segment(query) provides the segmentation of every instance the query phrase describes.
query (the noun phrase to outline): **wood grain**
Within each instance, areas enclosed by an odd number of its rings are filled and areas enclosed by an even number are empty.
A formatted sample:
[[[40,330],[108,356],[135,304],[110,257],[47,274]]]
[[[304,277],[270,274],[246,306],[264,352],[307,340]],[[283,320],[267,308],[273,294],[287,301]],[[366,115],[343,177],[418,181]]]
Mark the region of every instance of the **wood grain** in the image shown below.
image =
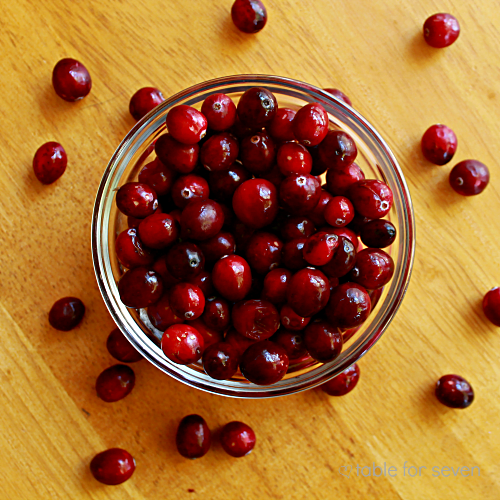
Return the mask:
[[[228,18],[232,1],[89,0],[85,2],[21,0],[2,4],[0,40],[3,97],[0,101],[0,219],[2,226],[0,310],[0,446],[0,499],[98,498],[241,499],[273,498],[496,499],[500,497],[499,331],[482,316],[481,299],[487,290],[500,284],[500,190],[498,106],[500,95],[500,13],[494,0],[479,3],[424,0],[414,3],[393,0],[336,2],[324,0],[266,0],[269,16],[267,27],[255,37],[237,32]],[[127,112],[130,96],[142,86],[158,86],[166,96],[206,79],[237,73],[267,73],[291,77],[321,86],[341,88],[387,140],[404,170],[413,197],[418,233],[417,251],[412,281],[403,306],[382,339],[361,362],[362,378],[357,390],[344,398],[330,398],[317,390],[268,401],[242,401],[213,396],[184,387],[145,362],[136,364],[137,386],[126,400],[107,405],[96,397],[93,385],[98,374],[114,362],[105,349],[105,340],[113,326],[95,283],[90,252],[91,211],[100,178],[112,153],[134,122]],[[229,458],[216,442],[208,456],[194,462],[182,459],[175,451],[173,438],[178,420],[188,413],[202,413],[214,431],[235,418],[255,427],[259,444],[250,456],[237,460]],[[440,122],[452,127],[460,139],[455,161],[473,157],[490,166],[491,183],[482,195],[468,199],[457,196],[446,184],[450,166],[432,167],[419,153],[419,138],[429,125]],[[129,450],[138,462],[133,479],[119,487],[104,487],[91,478],[87,465],[94,454],[115,445]],[[62,57],[76,57],[88,67],[93,79],[92,93],[82,101],[71,105],[56,97],[51,86],[51,71]],[[36,148],[48,140],[61,141],[69,156],[68,170],[56,184],[42,187],[32,174],[31,161]],[[432,393],[436,378],[446,373],[460,373],[474,385],[477,401],[466,411],[452,411],[437,403]],[[459,20],[463,31],[454,46],[439,51],[426,46],[420,33],[424,19],[435,12],[452,12]],[[88,307],[82,326],[67,334],[50,329],[46,316],[53,302],[64,295],[78,295]],[[481,476],[432,477],[433,466],[479,466]],[[363,477],[354,466],[384,465],[397,467],[397,477]],[[403,475],[403,463],[425,468],[418,477]],[[352,464],[350,478],[339,475],[339,466]]]

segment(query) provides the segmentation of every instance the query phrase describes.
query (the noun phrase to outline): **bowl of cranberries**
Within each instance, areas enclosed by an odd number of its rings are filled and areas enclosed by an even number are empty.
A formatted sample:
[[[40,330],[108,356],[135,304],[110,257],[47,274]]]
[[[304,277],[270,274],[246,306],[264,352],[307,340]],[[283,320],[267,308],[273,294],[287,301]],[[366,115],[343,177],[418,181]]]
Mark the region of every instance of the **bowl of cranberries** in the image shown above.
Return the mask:
[[[367,352],[382,335],[401,304],[410,280],[415,244],[414,219],[409,190],[394,155],[376,130],[354,109],[325,90],[288,78],[260,75],[240,75],[217,79],[193,86],[164,101],[141,119],[120,144],[103,175],[94,207],[92,237],[94,267],[102,296],[117,326],[141,355],[172,377],[191,386],[217,394],[245,398],[271,397],[289,394],[317,386],[341,373]]]

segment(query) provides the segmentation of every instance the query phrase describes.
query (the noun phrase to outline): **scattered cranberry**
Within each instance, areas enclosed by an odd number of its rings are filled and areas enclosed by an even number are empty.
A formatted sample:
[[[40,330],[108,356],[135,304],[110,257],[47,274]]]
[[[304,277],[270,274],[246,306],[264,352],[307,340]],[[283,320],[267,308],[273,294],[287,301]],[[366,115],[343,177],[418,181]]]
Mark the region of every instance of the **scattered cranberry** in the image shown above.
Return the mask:
[[[218,380],[226,380],[231,378],[237,371],[239,362],[239,357],[238,350],[229,343],[225,342],[219,342],[211,345],[206,349],[203,355],[203,366],[206,373],[211,377]]]
[[[134,472],[136,466],[135,461],[131,454],[125,450],[118,448],[111,448],[96,455],[92,460],[90,464],[90,469],[93,476],[97,481],[107,485],[118,485],[128,480]]]
[[[145,218],[155,212],[158,207],[158,200],[156,194],[148,185],[136,182],[129,182],[120,187],[116,195],[116,203],[120,211],[126,215],[141,219]]]
[[[333,227],[343,227],[350,223],[353,219],[355,214],[354,208],[349,199],[343,196],[336,196],[331,199],[326,206],[323,214],[326,222]]]
[[[264,279],[261,298],[270,302],[276,305],[282,305],[286,300],[286,295],[289,282],[292,275],[291,271],[286,269],[278,268],[272,270],[267,273]]]
[[[146,248],[144,246],[137,234],[137,229],[127,229],[118,235],[115,244],[115,251],[118,259],[121,265],[128,269],[141,266],[148,266],[154,262],[154,255]],[[151,218],[156,214],[152,214]]]
[[[321,196],[321,187],[316,177],[306,174],[300,175],[291,175],[286,177],[280,185],[279,198],[282,205],[292,214],[298,214],[307,212],[314,209]]]
[[[271,122],[266,125],[266,129],[270,136],[277,141],[282,142],[295,140],[295,136],[293,132],[293,121],[297,112],[289,108],[278,108],[275,116]]]
[[[82,321],[85,311],[85,307],[83,303],[80,299],[73,297],[66,297],[58,300],[54,303],[49,313],[49,323],[54,328],[61,331],[69,331],[76,327]]]
[[[252,285],[252,278],[250,268],[246,260],[239,256],[235,255],[223,256],[215,265],[212,274],[212,278],[214,286],[221,295],[228,300],[234,302],[241,300],[248,294]]]
[[[271,270],[279,266],[281,259],[283,244],[274,234],[265,232],[256,232],[251,237],[248,242],[245,253],[248,262],[254,271],[260,274],[266,274]]]
[[[329,323],[322,321],[310,323],[305,329],[304,334],[304,343],[307,350],[312,358],[320,362],[325,363],[332,361],[342,352],[342,335],[338,328],[331,326]]]
[[[484,297],[482,304],[483,310],[488,320],[496,326],[500,326],[500,288],[496,287],[487,292]]]
[[[236,138],[229,134],[224,132],[211,136],[203,145],[200,152],[200,158],[201,162],[206,169],[210,171],[222,171],[230,168],[238,156],[239,150],[239,144]]]
[[[364,322],[367,318],[371,310],[371,301],[368,293],[362,286],[355,283],[348,282],[338,286],[332,291],[328,305],[325,309],[326,315],[332,325],[342,328],[353,328]]]
[[[243,336],[256,340],[264,340],[272,336],[278,330],[280,321],[280,316],[274,305],[264,300],[248,300],[239,302],[233,307],[232,314],[233,327]]]
[[[297,360],[302,358],[308,354],[304,342],[303,336],[296,331],[287,330],[282,328],[270,339],[285,349],[289,360]]]
[[[299,142],[305,146],[311,147],[320,144],[326,136],[328,132],[329,118],[327,112],[320,103],[312,103],[304,106],[297,112],[293,122],[293,131],[296,138]]]
[[[52,76],[52,84],[57,95],[68,102],[73,102],[81,99],[88,95],[92,86],[92,81],[89,73],[85,66],[75,59],[67,58],[59,61],[54,68]]]
[[[129,106],[129,110],[134,119],[139,120],[164,101],[165,99],[160,90],[151,87],[140,88],[132,97]]]
[[[204,115],[194,108],[187,105],[178,105],[172,108],[171,108],[167,115],[166,122],[169,133],[179,142],[189,145],[198,143],[206,134],[207,128],[207,121]]]
[[[295,274],[291,278],[287,293],[287,297],[288,303],[297,314],[303,317],[310,317],[322,310],[326,305],[330,296],[330,291],[328,279],[321,271],[313,268],[306,268],[299,271]]]
[[[135,374],[132,368],[126,365],[116,364],[104,370],[98,377],[96,383],[96,391],[98,396],[105,402],[116,402],[126,397],[133,389],[135,385]]]
[[[276,161],[282,174],[286,176],[295,174],[299,175],[304,174],[310,174],[312,167],[312,158],[308,150],[300,144],[293,142],[286,142],[278,149]]]
[[[326,188],[333,196],[342,196],[346,194],[350,186],[358,181],[366,179],[362,169],[357,164],[353,163],[352,164],[338,168],[327,170],[326,181],[327,184]]]
[[[259,87],[254,87],[246,91],[241,97],[237,106],[237,114],[243,125],[254,127],[259,127],[264,126],[272,120],[276,114],[277,108],[277,101],[274,95],[267,89]]]
[[[450,14],[444,13],[439,13],[429,17],[424,24],[424,38],[427,44],[435,48],[443,48],[452,45],[460,34],[460,27],[457,19]]]
[[[220,436],[221,444],[225,452],[231,456],[237,458],[247,455],[252,451],[255,446],[256,440],[255,434],[251,427],[242,422],[234,421],[225,425],[221,431]]]
[[[67,164],[67,156],[63,147],[58,142],[47,142],[38,148],[33,159],[33,168],[36,178],[43,184],[51,184],[61,177],[65,172]]]
[[[465,196],[470,196],[480,194],[486,187],[489,181],[490,176],[488,168],[481,162],[474,160],[464,160],[456,165],[451,171],[449,177],[450,186],[459,194]]]
[[[201,113],[206,117],[209,129],[216,131],[223,131],[227,130],[233,126],[236,118],[236,107],[231,98],[224,94],[220,93],[215,93],[206,98],[201,107]]]
[[[474,399],[474,392],[470,384],[461,376],[450,374],[441,377],[436,384],[435,393],[437,398],[442,404],[451,408],[464,409],[471,405]]]
[[[457,138],[453,130],[446,126],[441,124],[436,124],[428,128],[422,137],[421,144],[422,153],[427,160],[437,165],[446,165],[453,157],[457,148]]]
[[[185,417],[180,421],[176,436],[176,445],[179,453],[184,457],[190,459],[195,459],[204,456],[209,450],[211,443],[211,434],[207,424],[201,416],[194,414]]]
[[[194,328],[186,324],[176,324],[167,328],[164,333],[161,340],[161,348],[166,357],[175,363],[185,365],[193,363],[197,361],[201,358],[204,348],[204,340],[201,334]]]
[[[347,194],[357,213],[365,217],[373,219],[382,218],[388,213],[392,206],[393,200],[393,195],[391,190],[384,182],[374,179],[360,180],[351,185]]]
[[[106,345],[109,353],[117,360],[124,363],[131,363],[139,361],[144,358],[132,345],[118,328],[115,328],[108,336]]]
[[[181,217],[181,231],[183,236],[197,240],[206,240],[215,236],[220,232],[224,223],[224,214],[220,205],[216,202],[212,200],[202,200],[198,199],[192,201],[183,209]]]
[[[275,162],[276,152],[276,147],[272,138],[264,132],[261,132],[245,137],[241,140],[240,151],[240,159],[243,165],[248,171],[257,176],[259,176],[268,172]]]
[[[367,223],[362,227],[360,235],[361,240],[366,247],[377,248],[384,248],[390,246],[395,240],[397,233],[395,226],[389,221],[381,219],[376,219]]]
[[[202,252],[198,246],[192,243],[183,242],[174,245],[168,252],[166,256],[166,265],[167,269],[173,277],[182,280],[187,280],[196,276],[203,270],[205,260]]]
[[[137,267],[126,272],[120,279],[118,283],[118,289],[121,301],[128,307],[133,308],[144,308],[153,304],[159,300],[163,291],[163,283],[161,277],[155,272],[145,267]]]
[[[355,363],[338,375],[327,382],[321,385],[322,390],[331,396],[342,396],[352,391],[356,386],[359,380],[360,373],[359,366]]]
[[[341,100],[342,101],[352,107],[352,103],[350,99],[345,93],[338,89],[332,88],[325,88],[323,90],[334,96],[337,100]]]
[[[174,171],[161,162],[157,157],[156,159],[144,166],[139,174],[138,179],[140,183],[149,185],[155,192],[159,196],[163,196],[169,194],[176,175]]]
[[[303,255],[305,260],[310,264],[314,266],[321,266],[327,264],[331,259],[339,243],[339,237],[322,231],[321,230],[308,238],[303,247]]]
[[[192,201],[196,199],[206,200],[209,196],[209,186],[207,181],[201,177],[193,174],[182,176],[177,179],[172,186],[171,192],[172,198],[176,206],[183,209]]]
[[[344,131],[337,130],[333,130],[327,133],[325,138],[318,147],[318,156],[321,162],[327,165],[329,169],[336,169],[347,166],[353,163],[357,155],[357,147],[352,137]]]
[[[263,29],[267,21],[267,12],[265,7],[261,0],[235,0],[231,10],[231,15],[234,25],[242,32],[250,34],[257,33]]]
[[[170,326],[182,323],[185,319],[175,314],[170,305],[169,293],[165,293],[156,303],[148,307],[147,311],[148,317],[154,327],[163,332]]]
[[[282,379],[288,370],[289,362],[285,349],[279,345],[269,340],[263,340],[252,345],[244,352],[240,362],[240,369],[245,378],[256,385],[270,385],[275,383]]]
[[[370,248],[366,248],[359,252],[357,255],[355,264],[348,276],[349,280],[357,283],[368,289],[374,289],[382,287],[390,281],[394,273],[394,262],[390,255],[382,250]]]

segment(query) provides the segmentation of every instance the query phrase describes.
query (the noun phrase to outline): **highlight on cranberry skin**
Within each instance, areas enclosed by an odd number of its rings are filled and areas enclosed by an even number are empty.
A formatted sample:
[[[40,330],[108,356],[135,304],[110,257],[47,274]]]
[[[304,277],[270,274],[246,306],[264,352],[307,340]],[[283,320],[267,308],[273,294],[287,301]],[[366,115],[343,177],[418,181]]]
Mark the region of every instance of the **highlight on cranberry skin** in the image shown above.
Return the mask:
[[[76,327],[82,321],[85,311],[85,307],[83,303],[80,299],[73,297],[66,297],[60,299],[54,303],[49,313],[49,323],[54,328],[61,331],[69,331]]]
[[[267,20],[267,12],[265,7],[261,0],[236,0],[233,5],[231,11],[232,20],[235,26],[241,31],[248,34],[256,33],[262,30],[266,24]]]
[[[176,444],[178,452],[184,457],[190,459],[195,459],[203,456],[209,451],[211,444],[211,432],[205,420],[200,415],[192,414],[183,418],[179,424],[176,436]]]
[[[451,408],[460,409],[464,409],[471,405],[474,399],[474,392],[470,384],[463,377],[452,374],[441,376],[436,385],[435,392],[436,397],[442,404]]]
[[[488,184],[490,176],[488,167],[482,163],[476,160],[465,160],[454,166],[451,172],[450,171],[449,180],[450,186],[459,194],[465,196],[471,196],[479,194],[484,191],[484,190]]]
[[[453,157],[457,148],[457,137],[453,130],[445,125],[441,124],[435,124],[428,128],[422,137],[421,144],[421,149],[424,156],[428,161],[437,165],[446,165]]]
[[[107,485],[117,485],[126,481],[131,477],[135,470],[136,465],[135,460],[130,453],[125,450],[118,448],[111,448],[96,455],[92,460],[90,464],[90,469],[93,476],[97,481]]]
[[[190,106],[186,105],[178,105],[169,110],[166,119],[166,124],[169,132],[173,138],[183,144],[189,145],[193,145],[199,142],[206,134],[208,124],[206,118],[201,112]]]
[[[89,73],[83,64],[76,60],[70,58],[66,58],[59,61],[53,69],[52,82],[56,94],[63,99],[69,102],[73,102],[81,99],[88,95],[92,87],[92,81]]]
[[[54,182],[64,174],[67,164],[67,155],[62,145],[56,142],[47,142],[38,148],[33,159],[33,167],[34,173],[38,180],[43,184],[50,184]]]
[[[483,299],[482,305],[484,313],[489,321],[496,326],[500,327],[500,287],[495,287],[486,293]]]
[[[429,46],[436,48],[442,48],[447,47],[454,43],[460,34],[460,27],[457,19],[453,15],[445,13],[439,13],[429,17],[425,22],[423,28],[424,39]]]
[[[331,396],[342,396],[347,394],[355,388],[359,380],[360,374],[360,370],[358,365],[355,363],[349,367],[338,375],[320,386],[324,392]]]
[[[244,423],[239,421],[233,421],[225,425],[221,431],[220,436],[220,441],[224,451],[234,458],[239,458],[249,454],[255,446],[256,440],[255,434],[251,427]]]
[[[159,89],[151,87],[145,87],[138,90],[131,98],[129,106],[129,110],[134,119],[139,120],[164,101],[165,99],[162,93]]]

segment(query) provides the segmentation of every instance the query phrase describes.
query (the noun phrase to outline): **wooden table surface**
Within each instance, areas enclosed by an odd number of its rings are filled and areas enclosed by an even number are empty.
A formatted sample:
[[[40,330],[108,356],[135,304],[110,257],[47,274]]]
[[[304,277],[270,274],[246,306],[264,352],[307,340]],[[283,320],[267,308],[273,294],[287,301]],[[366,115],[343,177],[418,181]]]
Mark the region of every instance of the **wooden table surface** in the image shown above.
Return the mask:
[[[268,499],[344,498],[355,499],[500,499],[500,434],[499,369],[500,331],[487,322],[480,307],[484,292],[500,284],[500,170],[497,161],[500,151],[499,103],[500,97],[500,12],[496,2],[364,0],[266,0],[269,16],[266,28],[256,36],[244,35],[233,28],[229,14],[232,1],[168,0],[45,0],[2,2],[0,41],[1,56],[0,215],[2,230],[0,309],[0,499]],[[128,113],[129,97],[142,86],[158,86],[166,96],[206,79],[238,73],[276,74],[346,91],[359,111],[383,134],[399,161],[410,186],[417,221],[418,241],[412,281],[401,309],[381,340],[360,363],[362,374],[357,390],[343,398],[330,398],[317,389],[274,400],[236,400],[202,393],[170,379],[145,361],[134,365],[138,383],[131,396],[112,405],[97,399],[93,385],[98,374],[113,363],[104,342],[114,326],[99,294],[91,261],[90,226],[95,193],[109,158],[134,121]],[[255,428],[258,440],[254,453],[240,460],[228,457],[217,442],[205,458],[191,462],[176,454],[174,439],[177,422],[188,413],[201,413],[214,430],[231,420],[243,420]],[[462,198],[448,187],[449,166],[436,167],[423,160],[418,146],[422,133],[433,123],[445,123],[456,131],[460,143],[453,163],[470,157],[489,165],[492,181],[481,196]],[[50,83],[54,63],[65,57],[74,57],[86,65],[94,79],[91,95],[76,104],[57,98]],[[88,466],[93,455],[109,447],[124,447],[136,457],[137,469],[131,480],[118,487],[103,486],[91,477]],[[34,177],[31,164],[35,150],[49,139],[62,142],[70,159],[66,173],[55,185],[43,186]],[[436,401],[432,390],[438,377],[455,372],[470,380],[477,397],[472,406],[464,411],[447,409]],[[440,51],[426,46],[421,35],[424,19],[437,12],[453,12],[463,29],[456,44]],[[88,309],[79,328],[65,334],[49,327],[47,314],[54,301],[69,294],[82,298]],[[393,475],[367,476],[374,464],[392,468]],[[468,477],[460,467],[477,467]]]

